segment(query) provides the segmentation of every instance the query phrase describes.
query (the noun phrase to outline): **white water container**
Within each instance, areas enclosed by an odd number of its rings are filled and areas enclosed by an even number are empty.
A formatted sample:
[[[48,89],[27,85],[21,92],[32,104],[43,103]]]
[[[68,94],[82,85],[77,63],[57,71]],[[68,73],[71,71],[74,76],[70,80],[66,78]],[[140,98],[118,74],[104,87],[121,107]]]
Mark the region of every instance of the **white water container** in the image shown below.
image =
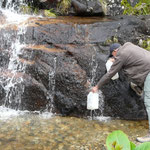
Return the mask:
[[[109,71],[113,63],[111,60],[109,60],[106,62],[106,66],[107,72]],[[110,79],[115,80],[119,78],[119,74],[117,73]]]
[[[90,110],[94,110],[99,108],[99,94],[97,93],[90,92],[87,97],[87,109]]]

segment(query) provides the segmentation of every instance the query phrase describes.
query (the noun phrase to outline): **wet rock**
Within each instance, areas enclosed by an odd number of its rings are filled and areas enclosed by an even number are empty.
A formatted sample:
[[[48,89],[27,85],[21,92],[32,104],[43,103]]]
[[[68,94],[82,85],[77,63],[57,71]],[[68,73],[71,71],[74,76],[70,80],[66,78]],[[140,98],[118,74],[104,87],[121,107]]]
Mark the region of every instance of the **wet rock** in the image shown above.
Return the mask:
[[[73,7],[73,9],[75,13],[75,14],[83,16],[86,15],[94,15],[92,16],[97,15],[103,15],[103,11],[101,6],[100,1],[96,0],[96,1],[91,0],[87,1],[88,0],[84,1],[86,0],[82,1],[84,0],[71,0],[71,3]]]
[[[89,16],[98,16],[96,15],[100,16],[104,14],[103,11],[101,4],[99,0],[71,0],[71,4],[66,13],[62,12],[59,10],[58,9],[58,5],[60,5],[61,1],[62,0],[42,0],[38,2],[39,1],[33,0],[35,1],[28,1],[28,3],[30,3],[35,7],[37,7],[41,9],[54,9],[55,11],[56,12],[60,14],[67,15],[72,15]],[[63,5],[62,7],[64,7]]]
[[[26,30],[25,35],[20,37],[20,42],[26,44],[18,55],[18,62],[25,68],[16,73],[21,72],[21,76],[23,80],[22,84],[17,84],[15,89],[24,89],[21,91],[21,104],[18,106],[22,109],[35,110],[43,110],[47,108],[53,108],[53,111],[65,115],[87,116],[89,112],[86,108],[86,98],[90,85],[95,85],[100,78],[105,74],[106,70],[105,65],[109,51],[109,45],[116,40],[120,43],[123,44],[128,41],[138,44],[139,40],[142,38],[148,38],[149,34],[149,16],[135,17],[137,16],[118,16],[118,17],[101,20],[97,19],[89,21],[89,18],[79,18],[76,21],[74,18],[58,19],[46,19],[48,18],[28,20],[29,25]],[[117,81],[112,81],[101,89],[103,94],[104,100],[103,115],[118,117],[125,119],[146,119],[146,112],[143,103],[143,98],[136,95],[134,91],[130,88],[129,83],[122,73]],[[2,53],[0,64],[4,64],[0,68],[7,72],[6,68],[9,65],[8,60],[12,54],[13,49],[12,49],[10,40],[8,38],[15,42],[17,35],[17,30],[13,30],[13,28],[4,28],[0,30],[1,35],[0,38]],[[100,115],[102,112],[101,108],[95,112]],[[4,33],[8,31],[9,35],[6,39]],[[6,64],[1,63],[4,61],[8,62]],[[14,108],[16,104],[10,106]],[[141,26],[144,28],[139,28]],[[4,93],[3,97],[5,97]]]
[[[30,111],[41,110],[39,111],[45,110],[46,107],[44,107],[48,104],[48,100],[46,96],[47,92],[46,89],[42,83],[40,83],[30,76],[26,74],[17,72],[13,73],[9,72],[11,71],[6,71],[1,73],[1,90],[2,94],[1,95],[1,103],[8,107],[10,107],[14,109],[25,110],[32,110]],[[10,85],[12,84],[13,86]],[[8,89],[5,89],[6,88]]]
[[[85,112],[86,110],[86,96],[88,91],[87,91],[89,86],[87,82],[87,78],[86,73],[77,63],[78,62],[71,58],[63,57],[61,58],[59,58],[57,64],[58,66],[56,72],[56,78],[55,97],[54,102],[56,107],[61,113],[62,114],[68,115],[71,114],[81,114]],[[63,81],[65,78],[65,82]]]

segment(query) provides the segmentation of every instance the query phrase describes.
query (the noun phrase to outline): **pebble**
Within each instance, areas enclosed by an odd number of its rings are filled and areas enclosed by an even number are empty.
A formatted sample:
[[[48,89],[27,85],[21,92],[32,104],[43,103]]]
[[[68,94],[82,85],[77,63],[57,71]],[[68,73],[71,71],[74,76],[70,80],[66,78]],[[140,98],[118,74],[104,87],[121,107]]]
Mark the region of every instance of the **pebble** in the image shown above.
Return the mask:
[[[137,135],[142,136],[146,134],[148,127],[148,121],[138,121],[116,120],[110,120],[106,122],[101,122],[97,120],[91,120],[91,121],[84,119],[72,117],[63,117],[57,116],[50,118],[46,119],[42,118],[37,115],[27,116],[23,116],[10,119],[4,121],[0,119],[0,126],[1,124],[0,133],[0,149],[11,150],[15,149],[16,150],[25,150],[23,149],[32,150],[56,150],[54,149],[61,150],[89,150],[100,150],[106,148],[105,141],[107,137],[112,131],[117,130],[121,130],[125,132],[133,143],[138,144],[135,140]]]

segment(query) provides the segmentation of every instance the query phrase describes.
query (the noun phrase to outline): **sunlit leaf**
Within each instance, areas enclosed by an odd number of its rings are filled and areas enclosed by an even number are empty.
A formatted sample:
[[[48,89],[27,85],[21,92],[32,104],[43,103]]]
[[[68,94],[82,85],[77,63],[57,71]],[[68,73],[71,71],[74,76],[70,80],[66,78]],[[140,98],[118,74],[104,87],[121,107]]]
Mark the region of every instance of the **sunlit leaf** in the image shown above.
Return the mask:
[[[120,145],[120,150],[130,150],[130,146],[131,148],[130,143],[130,142],[126,134],[123,132],[119,130],[115,131],[113,131],[113,132],[109,134],[106,140],[107,149],[110,150],[114,149],[114,145],[115,147],[119,147]]]
[[[147,142],[143,143],[137,146],[134,150],[150,150],[150,142]]]
[[[131,145],[130,149],[132,150],[135,150],[136,146],[134,143],[130,142],[130,147]]]

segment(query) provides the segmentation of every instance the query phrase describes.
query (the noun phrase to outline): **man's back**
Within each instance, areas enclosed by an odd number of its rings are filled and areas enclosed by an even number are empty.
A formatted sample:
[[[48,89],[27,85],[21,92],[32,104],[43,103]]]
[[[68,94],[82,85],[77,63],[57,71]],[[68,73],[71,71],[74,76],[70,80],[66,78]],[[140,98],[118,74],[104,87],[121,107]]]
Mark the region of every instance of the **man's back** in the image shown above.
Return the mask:
[[[110,80],[118,71],[122,69],[126,76],[129,78],[130,82],[132,82],[142,87],[144,83],[146,77],[150,71],[150,52],[133,44],[129,42],[126,43],[118,49],[117,54],[115,58],[115,62],[113,64],[111,68],[100,80],[97,85],[100,87]]]
[[[147,75],[150,71],[150,52],[129,42],[127,42],[120,48],[117,54],[116,60],[117,59],[121,59],[121,61],[124,61],[122,68],[125,75],[135,83],[139,85],[143,85],[144,82]]]

